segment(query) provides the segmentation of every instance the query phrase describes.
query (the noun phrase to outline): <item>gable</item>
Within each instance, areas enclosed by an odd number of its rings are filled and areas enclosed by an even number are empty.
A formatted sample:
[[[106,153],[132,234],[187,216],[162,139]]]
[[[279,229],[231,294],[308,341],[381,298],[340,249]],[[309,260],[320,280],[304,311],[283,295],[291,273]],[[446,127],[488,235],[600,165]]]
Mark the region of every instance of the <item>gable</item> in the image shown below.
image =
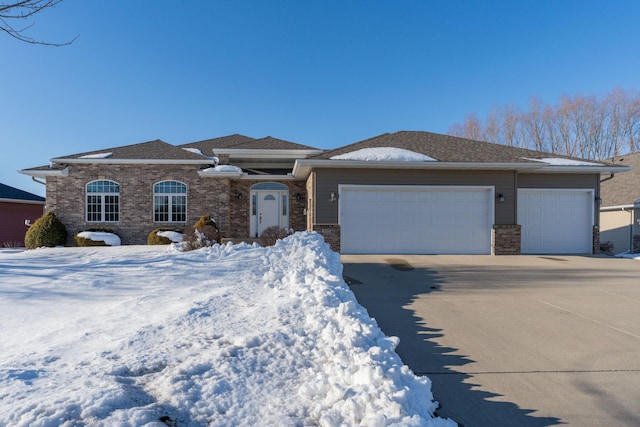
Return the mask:
[[[632,205],[635,201],[640,199],[640,152],[637,152],[609,159],[614,165],[623,166],[634,168],[631,171],[623,174],[615,174],[611,177],[603,179],[601,183],[601,189],[602,207]]]

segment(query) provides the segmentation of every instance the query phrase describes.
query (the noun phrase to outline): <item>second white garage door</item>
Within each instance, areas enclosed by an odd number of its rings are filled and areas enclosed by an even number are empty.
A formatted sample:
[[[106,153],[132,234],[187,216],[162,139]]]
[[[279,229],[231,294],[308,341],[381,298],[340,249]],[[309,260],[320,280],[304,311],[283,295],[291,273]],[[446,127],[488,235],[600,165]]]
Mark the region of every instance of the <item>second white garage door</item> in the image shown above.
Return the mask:
[[[449,187],[381,186],[345,186],[340,186],[339,210],[342,252],[346,254],[491,254],[491,231],[494,219],[493,204],[493,187]]]
[[[519,189],[518,194],[518,222],[521,226],[522,254],[551,254],[555,253],[576,254],[585,254],[592,253],[592,244],[594,201],[594,194],[592,190],[572,189]]]

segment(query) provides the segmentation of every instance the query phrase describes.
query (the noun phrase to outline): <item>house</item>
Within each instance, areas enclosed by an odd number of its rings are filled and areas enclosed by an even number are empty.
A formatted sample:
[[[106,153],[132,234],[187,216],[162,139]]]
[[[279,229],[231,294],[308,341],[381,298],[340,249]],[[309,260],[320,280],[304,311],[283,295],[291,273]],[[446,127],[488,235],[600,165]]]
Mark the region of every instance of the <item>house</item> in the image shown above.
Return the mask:
[[[24,239],[28,227],[27,223],[31,223],[43,215],[45,203],[45,198],[4,184],[0,184],[0,246],[24,246]]]
[[[603,178],[601,185],[602,201],[600,210],[601,224],[601,242],[613,242],[613,251],[618,252],[627,252],[640,253],[640,151],[610,159],[613,164],[626,166],[634,169],[631,172]]]
[[[124,243],[144,243],[149,232],[158,227],[183,229],[205,213],[211,213],[226,238],[258,237],[265,228],[275,226],[320,232],[335,250],[345,253],[500,254],[540,253],[591,253],[599,249],[599,218],[596,202],[600,196],[600,175],[628,171],[626,166],[591,163],[529,150],[425,132],[403,131],[379,136],[328,151],[270,137],[256,139],[239,134],[175,146],[160,140],[55,158],[50,165],[23,170],[25,174],[46,179],[48,204],[72,233],[95,227],[108,227],[118,233]]]

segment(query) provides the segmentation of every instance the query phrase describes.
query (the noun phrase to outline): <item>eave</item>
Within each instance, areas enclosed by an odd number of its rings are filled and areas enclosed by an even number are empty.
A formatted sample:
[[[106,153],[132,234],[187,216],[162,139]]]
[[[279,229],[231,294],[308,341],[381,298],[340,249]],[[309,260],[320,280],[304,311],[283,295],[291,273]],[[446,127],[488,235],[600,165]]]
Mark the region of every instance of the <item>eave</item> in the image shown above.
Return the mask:
[[[198,175],[203,178],[226,178],[242,180],[259,181],[289,181],[296,180],[292,174],[282,175],[273,175],[267,174],[261,175],[257,175],[240,172],[209,172],[199,171]]]
[[[142,164],[146,165],[151,164],[161,164],[200,165],[212,164],[213,160],[205,158],[201,160],[191,159],[117,159],[107,158],[103,159],[73,158],[53,158],[50,162],[61,164]]]
[[[45,205],[47,201],[30,200],[14,199],[4,198],[0,198],[0,203],[11,203],[26,204],[30,204]]]
[[[39,170],[18,170],[19,173],[34,177],[44,178],[52,176],[68,176],[68,167],[61,169]]]
[[[591,173],[608,174],[625,172],[632,169],[624,166],[553,166],[539,163],[507,162],[441,162],[437,161],[415,162],[380,162],[349,160],[312,159],[300,159],[295,162],[292,175],[297,179],[306,179],[314,168],[331,169],[400,169],[423,170],[511,170],[523,173],[553,173],[572,174]]]
[[[276,149],[218,149],[214,148],[213,151],[216,155],[229,155],[230,159],[285,159],[294,160],[320,154],[324,151],[322,150],[298,150]]]

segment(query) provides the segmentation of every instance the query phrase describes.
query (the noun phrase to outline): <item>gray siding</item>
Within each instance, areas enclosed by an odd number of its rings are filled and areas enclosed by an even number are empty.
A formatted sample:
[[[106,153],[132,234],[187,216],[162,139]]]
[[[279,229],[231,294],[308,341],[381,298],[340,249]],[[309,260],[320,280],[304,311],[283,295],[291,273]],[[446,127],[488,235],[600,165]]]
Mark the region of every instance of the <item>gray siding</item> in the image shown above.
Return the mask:
[[[522,173],[518,175],[518,188],[551,188],[555,189],[564,188],[591,188],[597,191],[600,178],[598,174],[526,174]]]
[[[495,186],[495,195],[501,194],[505,195],[505,201],[501,203],[496,201],[495,208],[495,223],[502,225],[515,224],[516,180],[515,171],[456,171],[369,169],[316,169],[315,174],[315,194],[313,195],[315,215],[314,222],[330,224],[338,222],[338,202],[330,202],[330,192],[338,193],[338,184],[367,185],[423,185],[444,186],[448,185],[457,186]]]

